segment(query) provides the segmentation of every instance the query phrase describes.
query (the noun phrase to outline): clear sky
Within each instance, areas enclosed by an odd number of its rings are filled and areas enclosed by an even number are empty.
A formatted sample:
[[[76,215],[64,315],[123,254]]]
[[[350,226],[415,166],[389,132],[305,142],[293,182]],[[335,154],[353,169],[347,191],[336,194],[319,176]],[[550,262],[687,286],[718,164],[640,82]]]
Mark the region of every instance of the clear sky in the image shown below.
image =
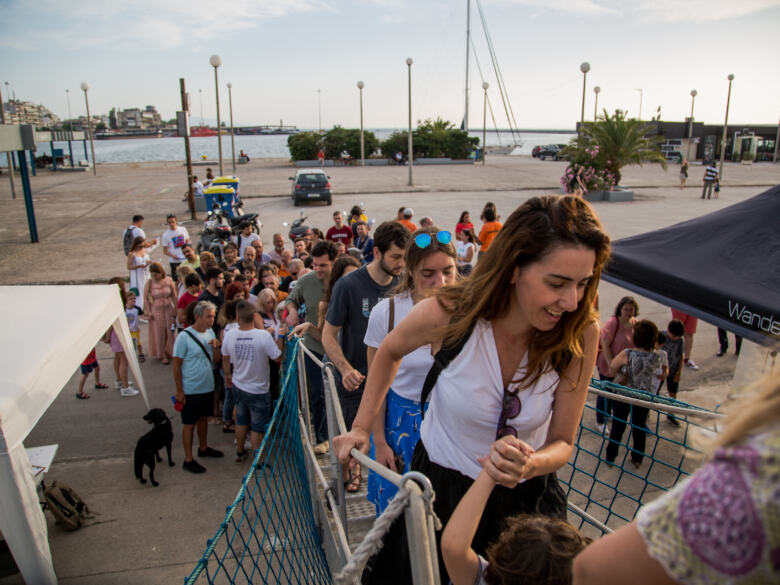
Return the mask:
[[[232,83],[235,125],[283,123],[306,128],[318,127],[318,89],[321,100],[322,125],[356,127],[359,123],[358,80],[364,80],[365,127],[404,127],[407,123],[407,57],[412,57],[412,105],[414,121],[439,116],[460,124],[464,109],[466,0],[74,0],[0,0],[0,67],[3,97],[8,86],[18,99],[43,104],[64,119],[68,115],[66,88],[74,117],[85,112],[80,82],[88,81],[91,113],[107,113],[109,109],[155,105],[166,120],[180,107],[178,78],[186,79],[194,125],[200,122],[201,97],[205,122],[215,123],[214,71],[208,57],[219,53],[223,63],[219,70],[220,99],[223,121],[228,117],[227,81]],[[691,112],[691,90],[696,88],[695,119],[709,123],[723,123],[729,73],[735,74],[729,122],[776,124],[780,115],[780,78],[777,61],[780,0],[482,0],[482,6],[519,128],[573,128],[580,115],[582,88],[581,62],[588,61],[585,119],[594,117],[594,85],[600,85],[599,110],[621,108],[636,116],[642,87],[643,118],[647,119],[661,106],[663,120],[681,120]],[[470,127],[482,127],[482,83],[473,54],[491,86],[488,93],[500,127],[507,127],[475,0],[471,0],[473,47],[470,71]]]

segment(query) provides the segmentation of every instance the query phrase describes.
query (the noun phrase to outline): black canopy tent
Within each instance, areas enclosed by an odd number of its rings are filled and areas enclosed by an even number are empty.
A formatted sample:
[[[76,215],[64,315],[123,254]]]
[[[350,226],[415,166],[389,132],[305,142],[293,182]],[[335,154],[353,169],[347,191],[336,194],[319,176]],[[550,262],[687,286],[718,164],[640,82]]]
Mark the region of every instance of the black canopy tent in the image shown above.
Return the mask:
[[[685,312],[757,343],[771,346],[780,345],[780,184],[767,191],[750,199],[704,216],[661,229],[616,241],[612,247],[612,258],[603,275],[604,280]]]

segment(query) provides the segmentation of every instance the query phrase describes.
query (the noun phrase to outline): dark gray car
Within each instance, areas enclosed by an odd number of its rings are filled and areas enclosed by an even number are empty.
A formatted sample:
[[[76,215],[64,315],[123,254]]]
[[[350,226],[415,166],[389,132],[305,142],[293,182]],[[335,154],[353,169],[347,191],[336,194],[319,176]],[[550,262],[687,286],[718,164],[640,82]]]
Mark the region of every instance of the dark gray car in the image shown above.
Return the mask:
[[[330,178],[325,172],[319,169],[302,169],[297,171],[294,177],[289,178],[293,181],[291,194],[295,207],[305,201],[325,201],[327,205],[331,205],[332,202]]]

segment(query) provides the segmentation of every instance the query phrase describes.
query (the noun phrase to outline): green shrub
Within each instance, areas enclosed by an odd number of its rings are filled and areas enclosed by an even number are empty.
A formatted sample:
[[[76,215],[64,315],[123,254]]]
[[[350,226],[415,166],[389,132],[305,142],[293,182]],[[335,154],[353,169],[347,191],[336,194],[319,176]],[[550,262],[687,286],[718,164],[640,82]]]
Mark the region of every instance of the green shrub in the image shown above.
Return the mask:
[[[385,140],[380,143],[379,147],[383,156],[390,158],[394,158],[395,154],[400,151],[405,157],[408,153],[408,131],[395,131]]]
[[[302,132],[290,135],[287,141],[291,156],[292,161],[305,160],[316,160],[319,151],[323,145],[323,140],[321,135],[317,132],[309,131],[311,132]]]
[[[755,160],[755,156],[752,152],[748,151],[746,151],[742,153],[741,158],[742,161],[751,161]]]

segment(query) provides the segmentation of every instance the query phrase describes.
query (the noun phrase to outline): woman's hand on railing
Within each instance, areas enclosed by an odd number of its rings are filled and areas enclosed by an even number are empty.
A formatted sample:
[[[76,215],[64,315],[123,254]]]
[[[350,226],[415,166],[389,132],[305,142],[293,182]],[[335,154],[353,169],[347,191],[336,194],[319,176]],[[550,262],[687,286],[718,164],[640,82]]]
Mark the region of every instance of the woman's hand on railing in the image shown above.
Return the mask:
[[[353,429],[347,433],[333,438],[333,448],[338,458],[341,463],[350,463],[351,466],[357,465],[357,462],[351,459],[350,451],[355,448],[364,453],[368,453],[370,445],[369,440],[370,434],[366,431],[357,427],[353,427]]]

